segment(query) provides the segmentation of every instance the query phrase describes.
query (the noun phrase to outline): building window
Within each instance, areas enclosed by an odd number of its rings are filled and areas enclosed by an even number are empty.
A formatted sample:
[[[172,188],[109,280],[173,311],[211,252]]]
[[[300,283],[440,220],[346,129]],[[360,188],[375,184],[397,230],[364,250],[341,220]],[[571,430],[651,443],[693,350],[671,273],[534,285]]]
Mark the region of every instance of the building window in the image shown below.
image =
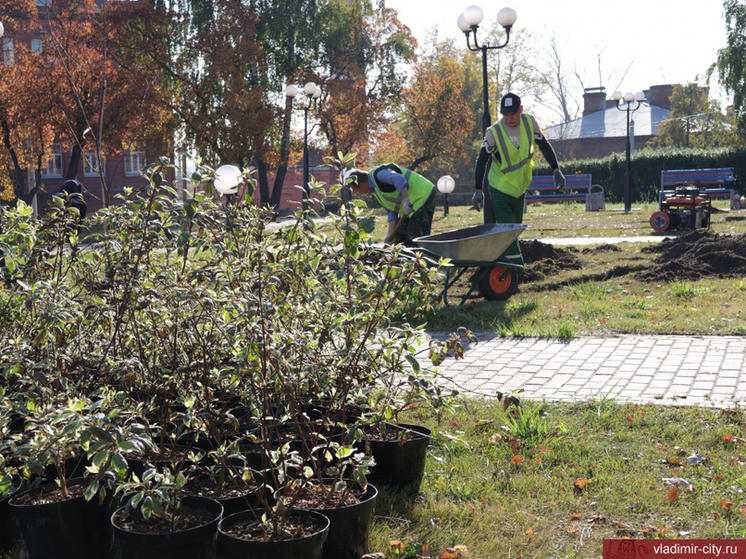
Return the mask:
[[[42,170],[42,176],[48,178],[62,178],[62,152],[60,144],[52,144],[52,152],[47,163],[46,168]]]
[[[128,176],[140,176],[142,170],[145,166],[145,152],[141,150],[125,152],[125,174]]]
[[[39,54],[42,50],[42,43],[41,39],[32,39],[31,42],[31,50],[33,54]]]
[[[99,176],[99,160],[96,156],[96,154],[94,151],[90,151],[83,154],[84,164],[84,176]],[[105,157],[102,156],[100,160],[103,172],[105,173]]]
[[[3,53],[4,65],[7,66],[14,64],[14,46],[13,39],[9,38],[3,38]]]

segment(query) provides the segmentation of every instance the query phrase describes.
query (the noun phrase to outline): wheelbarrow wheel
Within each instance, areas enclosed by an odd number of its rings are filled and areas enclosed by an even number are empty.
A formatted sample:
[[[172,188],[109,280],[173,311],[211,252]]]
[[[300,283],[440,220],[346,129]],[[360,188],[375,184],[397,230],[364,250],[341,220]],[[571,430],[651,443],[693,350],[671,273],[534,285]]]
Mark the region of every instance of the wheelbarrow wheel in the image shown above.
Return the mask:
[[[512,296],[516,291],[518,286],[518,281],[516,271],[500,265],[492,267],[484,274],[479,282],[478,287],[480,293],[486,300],[506,300]]]

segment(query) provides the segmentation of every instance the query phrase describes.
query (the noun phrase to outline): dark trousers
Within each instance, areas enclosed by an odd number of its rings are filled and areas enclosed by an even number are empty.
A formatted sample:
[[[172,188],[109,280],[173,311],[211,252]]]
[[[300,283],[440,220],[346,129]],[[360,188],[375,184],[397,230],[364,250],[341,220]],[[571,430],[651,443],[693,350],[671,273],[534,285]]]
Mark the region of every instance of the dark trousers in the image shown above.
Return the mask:
[[[437,200],[437,194],[434,188],[423,206],[406,218],[397,232],[394,241],[396,243],[401,243],[408,247],[412,247],[416,246],[413,240],[418,237],[430,235],[431,233],[432,222]]]
[[[525,193],[517,199],[496,189],[492,188],[490,191],[492,206],[497,224],[521,224],[522,222],[525,200]],[[516,264],[525,265],[517,238],[505,251],[502,256]]]

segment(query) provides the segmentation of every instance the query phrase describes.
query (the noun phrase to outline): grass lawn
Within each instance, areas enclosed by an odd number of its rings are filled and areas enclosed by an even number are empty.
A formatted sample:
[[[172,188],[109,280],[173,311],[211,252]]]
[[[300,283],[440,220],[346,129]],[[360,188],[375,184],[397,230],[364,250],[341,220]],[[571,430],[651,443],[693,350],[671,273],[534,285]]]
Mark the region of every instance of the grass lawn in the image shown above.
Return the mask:
[[[421,493],[414,498],[398,491],[381,489],[372,533],[371,551],[384,553],[386,557],[421,557],[423,543],[427,543],[432,558],[457,545],[464,545],[472,558],[600,558],[604,539],[746,539],[746,442],[743,438],[746,419],[743,411],[687,407],[621,404],[601,397],[597,400],[570,404],[521,403],[520,411],[511,406],[506,412],[498,402],[468,401],[438,424],[432,416],[415,412],[406,421],[428,425],[436,436],[432,440]],[[405,553],[396,555],[390,541],[403,542]]]
[[[746,331],[745,305],[746,295],[746,277],[709,277],[695,281],[675,278],[665,281],[642,281],[637,274],[649,269],[661,254],[645,249],[658,243],[642,242],[623,242],[622,238],[657,237],[673,239],[690,234],[692,230],[678,230],[655,234],[649,223],[650,216],[658,209],[656,204],[635,205],[632,212],[624,213],[622,204],[610,205],[602,212],[586,212],[583,204],[531,204],[523,219],[529,227],[521,236],[521,240],[564,238],[578,238],[577,245],[557,245],[557,249],[572,253],[580,263],[579,269],[559,269],[540,277],[519,280],[519,291],[507,301],[486,301],[475,291],[462,307],[456,306],[470,286],[467,272],[448,293],[452,306],[443,306],[428,320],[427,327],[432,330],[451,330],[462,325],[478,332],[493,332],[508,336],[576,337],[585,335],[610,336],[627,333],[641,334],[676,333],[691,335],[743,335]],[[718,202],[719,210],[713,213],[709,231],[721,235],[746,233],[746,210],[727,211],[724,202]],[[438,208],[433,225],[433,233],[445,232],[481,223],[481,214],[462,206],[452,208],[447,217]],[[586,245],[588,238],[611,238],[618,251],[604,250],[603,242]],[[383,239],[383,224],[380,218],[375,234],[378,241]]]

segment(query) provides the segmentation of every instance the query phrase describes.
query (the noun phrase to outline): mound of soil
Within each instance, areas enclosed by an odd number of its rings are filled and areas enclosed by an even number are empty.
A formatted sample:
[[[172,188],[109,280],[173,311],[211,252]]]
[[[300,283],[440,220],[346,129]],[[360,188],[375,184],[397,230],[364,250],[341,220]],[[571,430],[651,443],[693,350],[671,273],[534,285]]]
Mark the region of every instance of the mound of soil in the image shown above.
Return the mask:
[[[650,269],[636,273],[635,277],[642,281],[652,282],[682,280],[698,280],[704,278],[726,278],[746,276],[746,234],[732,235],[716,234],[706,230],[697,230],[687,235],[665,240],[655,246],[643,250],[650,252],[661,252],[662,254],[654,260]]]
[[[587,254],[609,252],[620,252],[623,250],[619,246],[610,244],[606,244],[598,245],[599,246],[583,249],[582,252],[583,254]]]
[[[557,274],[566,269],[580,269],[582,266],[580,261],[576,255],[570,250],[560,248],[535,240],[525,241],[519,240],[520,247],[525,263],[525,268],[521,280],[523,282],[527,282],[541,280],[548,276]]]

